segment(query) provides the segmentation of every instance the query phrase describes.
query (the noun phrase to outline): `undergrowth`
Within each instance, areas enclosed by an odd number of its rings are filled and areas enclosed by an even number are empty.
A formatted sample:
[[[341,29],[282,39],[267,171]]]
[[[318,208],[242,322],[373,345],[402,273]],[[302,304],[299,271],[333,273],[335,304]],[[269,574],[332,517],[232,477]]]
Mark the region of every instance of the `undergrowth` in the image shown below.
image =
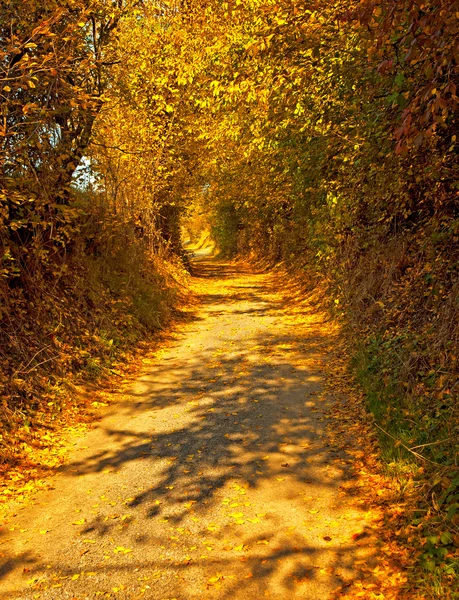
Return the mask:
[[[459,483],[458,458],[459,443],[457,395],[457,352],[459,313],[457,298],[456,266],[457,246],[450,241],[448,245],[440,245],[430,223],[419,227],[415,232],[367,242],[367,251],[348,249],[335,262],[335,270],[330,285],[331,294],[340,300],[334,314],[339,313],[350,341],[353,371],[366,395],[367,405],[375,418],[383,465],[400,487],[407,502],[406,510],[400,517],[399,533],[412,553],[414,566],[411,576],[412,587],[428,598],[459,598]]]
[[[148,340],[172,319],[180,302],[184,299],[187,274],[181,262],[166,252],[151,252],[129,221],[100,214],[95,209],[81,213],[79,235],[71,250],[63,252],[44,267],[24,263],[21,267],[21,281],[0,282],[1,319],[0,338],[0,489],[5,501],[11,496],[15,485],[27,486],[29,479],[43,475],[44,470],[53,468],[62,461],[59,453],[60,435],[63,425],[75,425],[85,419],[86,399],[82,391],[87,385],[113,375],[141,341]]]
[[[381,458],[384,469],[398,485],[404,499],[408,504],[406,512],[400,516],[398,535],[412,552],[414,569],[411,574],[411,584],[428,598],[459,598],[459,475],[456,464],[457,448],[451,435],[455,422],[448,419],[448,415],[425,414],[425,407],[416,396],[407,394],[393,381],[384,378],[381,363],[390,361],[390,354],[385,353],[381,340],[373,339],[364,347],[355,352],[353,362],[354,372],[366,395],[368,408],[374,416],[379,440]]]
[[[393,244],[393,252],[385,255],[385,266],[376,264],[375,254],[381,254],[376,246],[357,262],[339,257],[334,264],[317,269],[317,261],[304,255],[293,259],[286,265],[291,276],[301,279],[305,293],[315,289],[315,301],[327,309],[331,317],[341,323],[348,373],[364,394],[366,407],[373,417],[373,429],[377,435],[381,470],[392,480],[392,488],[384,506],[390,526],[388,532],[381,532],[382,538],[394,537],[406,551],[408,566],[407,597],[418,599],[459,599],[459,514],[458,417],[455,392],[457,381],[456,360],[454,347],[459,319],[457,303],[453,299],[455,291],[453,280],[448,287],[448,278],[439,273],[434,278],[444,282],[441,296],[432,289],[432,278],[423,276],[434,269],[450,269],[449,264],[426,265],[416,253],[409,255],[405,239],[403,252],[404,270],[398,270],[401,244]]]

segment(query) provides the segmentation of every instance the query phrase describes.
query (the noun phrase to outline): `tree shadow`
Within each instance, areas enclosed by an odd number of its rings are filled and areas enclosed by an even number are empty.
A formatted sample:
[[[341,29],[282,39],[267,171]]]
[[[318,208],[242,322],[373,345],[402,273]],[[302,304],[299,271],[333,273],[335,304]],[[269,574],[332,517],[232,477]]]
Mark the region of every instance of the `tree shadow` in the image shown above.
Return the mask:
[[[127,399],[123,396],[109,408],[99,427],[107,437],[107,444],[101,449],[76,457],[60,470],[69,478],[111,470],[120,471],[134,463],[142,469],[142,490],[132,494],[127,506],[144,522],[152,522],[135,539],[139,546],[156,543],[155,524],[167,519],[168,526],[177,528],[189,523],[190,506],[198,506],[209,514],[221,501],[221,492],[230,485],[244,485],[247,490],[260,489],[287,478],[300,488],[307,484],[312,492],[338,488],[353,477],[347,454],[324,443],[324,411],[330,405],[317,394],[324,382],[319,359],[331,343],[326,334],[292,328],[292,330],[246,334],[243,343],[233,350],[230,344],[222,352],[218,342],[190,351],[186,358],[169,353],[135,384]],[[273,547],[260,543],[279,532],[265,528],[260,534],[248,533],[241,542],[252,551],[243,555],[250,578],[239,580],[216,580],[215,586],[220,598],[231,598],[243,588],[256,594],[274,578],[284,597],[319,577],[323,553],[334,554],[328,575],[335,585],[341,584],[343,572],[351,579],[360,556],[356,545],[305,542],[304,537],[294,535]],[[289,310],[288,301],[267,299],[263,286],[233,285],[234,297],[223,294],[204,295],[203,306],[214,307],[214,316],[220,317],[219,305],[248,302],[252,309],[230,308],[230,319],[244,313],[249,327],[252,314],[276,319]],[[95,516],[86,523],[79,534],[100,539],[112,536],[119,522]],[[107,564],[93,569],[99,574],[134,569],[166,569],[163,561],[153,565],[136,558],[125,564]],[[26,553],[5,563],[0,572],[2,576],[19,565],[39,571],[44,568],[38,560]],[[234,556],[218,556],[213,562],[213,570],[224,573],[234,562]],[[200,263],[200,277],[221,278],[220,266]],[[199,558],[189,564],[174,564],[175,571],[204,570],[207,561]],[[224,527],[213,536],[222,541],[228,533]],[[228,267],[224,277],[233,278],[232,267]],[[64,577],[72,571],[56,567]],[[209,338],[217,338],[219,331],[209,331]],[[341,576],[335,576],[333,569],[339,565]],[[210,535],[204,528],[197,536]],[[146,418],[151,418],[151,426],[145,427]]]

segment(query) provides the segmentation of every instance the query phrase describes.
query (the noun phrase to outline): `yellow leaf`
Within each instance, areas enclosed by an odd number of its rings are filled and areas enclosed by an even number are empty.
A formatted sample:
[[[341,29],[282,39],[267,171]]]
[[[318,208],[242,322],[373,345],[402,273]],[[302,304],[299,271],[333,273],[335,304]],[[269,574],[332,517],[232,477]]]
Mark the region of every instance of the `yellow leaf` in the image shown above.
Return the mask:
[[[75,525],[81,525],[85,523],[86,519],[84,517],[83,519],[76,521],[71,524]]]
[[[132,548],[125,548],[121,546],[117,546],[113,551],[114,553],[118,553],[127,554],[132,552]]]

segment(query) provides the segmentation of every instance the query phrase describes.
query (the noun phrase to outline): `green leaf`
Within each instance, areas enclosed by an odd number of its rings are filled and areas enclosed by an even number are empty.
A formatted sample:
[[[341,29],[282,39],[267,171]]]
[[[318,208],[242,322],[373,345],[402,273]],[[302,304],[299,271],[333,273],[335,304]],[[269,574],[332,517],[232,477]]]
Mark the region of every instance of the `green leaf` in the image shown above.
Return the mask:
[[[396,85],[401,86],[402,86],[405,80],[405,77],[403,73],[398,73],[396,77],[395,76],[395,81]]]
[[[456,513],[459,507],[459,504],[457,503],[453,503],[448,509],[447,514],[447,518],[448,520],[452,520],[452,519]]]
[[[452,543],[452,538],[450,534],[447,532],[445,532],[441,534],[440,539],[442,544],[447,545]]]
[[[425,562],[425,568],[430,571],[434,571],[436,566],[436,565],[435,561],[431,560],[429,560]]]

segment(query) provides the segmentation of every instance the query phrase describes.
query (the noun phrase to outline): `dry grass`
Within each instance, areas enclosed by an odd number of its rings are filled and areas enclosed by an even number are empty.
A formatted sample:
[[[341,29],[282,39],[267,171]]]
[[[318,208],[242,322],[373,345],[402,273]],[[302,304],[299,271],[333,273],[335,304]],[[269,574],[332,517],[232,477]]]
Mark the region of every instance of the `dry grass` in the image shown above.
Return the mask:
[[[148,255],[143,247],[128,230],[129,244],[111,243],[99,244],[97,253],[80,250],[56,263],[56,276],[35,270],[21,280],[21,285],[5,284],[1,287],[0,372],[0,488],[5,502],[21,487],[25,491],[61,462],[66,443],[66,432],[78,431],[94,418],[93,388],[87,388],[108,376],[116,378],[124,362],[131,365],[139,343],[153,339],[175,317],[178,305],[186,300],[186,273],[178,261],[169,256]]]

